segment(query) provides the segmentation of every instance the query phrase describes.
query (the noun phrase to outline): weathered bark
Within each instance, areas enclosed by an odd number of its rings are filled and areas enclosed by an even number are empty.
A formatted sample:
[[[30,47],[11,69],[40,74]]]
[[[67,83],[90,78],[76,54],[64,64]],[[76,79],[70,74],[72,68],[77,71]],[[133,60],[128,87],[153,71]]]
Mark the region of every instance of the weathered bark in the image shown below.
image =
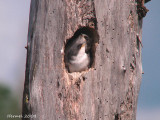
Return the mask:
[[[136,120],[136,110],[138,94],[141,81],[142,68],[141,59],[142,20],[138,20],[138,16],[136,10],[137,3],[133,0],[32,0],[31,2],[30,17],[27,52],[26,76],[25,80],[23,102],[23,115],[28,114],[36,115],[37,116],[29,119],[46,120]],[[88,70],[81,73],[68,73],[65,67],[64,58],[64,48],[66,40],[72,37],[73,35],[80,26],[88,26],[89,21],[92,17],[97,20],[97,24],[95,24],[95,29],[99,34],[99,42],[96,48],[95,52],[94,65]]]

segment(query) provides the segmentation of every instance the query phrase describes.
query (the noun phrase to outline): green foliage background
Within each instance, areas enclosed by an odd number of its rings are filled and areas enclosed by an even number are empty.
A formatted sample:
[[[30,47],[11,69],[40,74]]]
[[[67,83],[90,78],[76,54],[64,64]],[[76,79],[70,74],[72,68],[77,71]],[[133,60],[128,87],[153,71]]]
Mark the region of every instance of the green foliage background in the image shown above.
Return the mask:
[[[7,118],[8,113],[9,114],[14,115],[21,115],[21,113],[20,106],[18,101],[18,97],[17,97],[14,95],[13,94],[10,88],[7,87],[3,85],[0,85],[0,120],[12,120],[10,119],[15,120],[20,120],[20,118]]]

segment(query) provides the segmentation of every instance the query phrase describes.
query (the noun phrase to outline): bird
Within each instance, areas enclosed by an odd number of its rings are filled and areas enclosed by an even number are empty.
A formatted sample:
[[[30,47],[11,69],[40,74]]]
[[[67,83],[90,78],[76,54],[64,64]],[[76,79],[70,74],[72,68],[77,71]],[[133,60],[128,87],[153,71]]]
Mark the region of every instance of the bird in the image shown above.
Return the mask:
[[[65,58],[64,56],[65,60],[66,68],[67,68],[69,73],[76,72],[81,72],[86,70],[90,67],[91,59],[91,52],[90,54],[91,48],[91,38],[87,35],[82,33],[77,36],[75,36],[66,44],[65,49]]]

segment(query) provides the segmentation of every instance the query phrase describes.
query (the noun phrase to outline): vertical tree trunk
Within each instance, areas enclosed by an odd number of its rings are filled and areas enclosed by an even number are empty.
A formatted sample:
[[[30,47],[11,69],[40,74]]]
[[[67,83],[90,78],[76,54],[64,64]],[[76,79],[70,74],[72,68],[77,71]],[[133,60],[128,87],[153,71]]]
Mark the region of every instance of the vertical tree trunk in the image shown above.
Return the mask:
[[[30,17],[27,52],[26,76],[25,80],[23,100],[23,115],[33,114],[27,119],[38,120],[136,120],[136,111],[137,101],[141,79],[142,70],[141,57],[142,20],[138,20],[137,9],[137,3],[133,0],[31,0]],[[99,34],[99,40],[98,44],[94,43],[96,48],[94,48],[94,57],[92,58],[94,62],[90,69],[82,72],[69,73],[65,67],[64,58],[64,50],[66,41],[71,38],[80,27],[89,26],[89,22],[94,19],[94,30]],[[94,32],[90,34],[94,36]]]

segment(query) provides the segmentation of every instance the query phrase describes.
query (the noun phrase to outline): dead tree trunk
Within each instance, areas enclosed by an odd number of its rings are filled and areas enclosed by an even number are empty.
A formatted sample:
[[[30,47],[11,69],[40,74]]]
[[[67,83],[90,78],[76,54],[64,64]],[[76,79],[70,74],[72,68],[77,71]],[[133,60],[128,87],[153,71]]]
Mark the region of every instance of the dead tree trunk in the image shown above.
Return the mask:
[[[142,24],[142,20],[138,19],[137,8],[137,2],[134,0],[31,0],[30,17],[28,37],[27,52],[26,74],[25,81],[23,99],[23,117],[34,120],[136,120],[136,111],[137,101],[141,79],[142,70],[141,57],[141,52]],[[68,73],[68,71],[65,67],[64,54],[66,42],[75,35],[75,31],[80,33],[84,31],[95,39],[92,48],[92,53],[93,57],[91,58],[93,62],[90,68],[85,71],[72,73]],[[90,33],[87,28],[92,29]],[[85,30],[80,31],[81,28]]]

